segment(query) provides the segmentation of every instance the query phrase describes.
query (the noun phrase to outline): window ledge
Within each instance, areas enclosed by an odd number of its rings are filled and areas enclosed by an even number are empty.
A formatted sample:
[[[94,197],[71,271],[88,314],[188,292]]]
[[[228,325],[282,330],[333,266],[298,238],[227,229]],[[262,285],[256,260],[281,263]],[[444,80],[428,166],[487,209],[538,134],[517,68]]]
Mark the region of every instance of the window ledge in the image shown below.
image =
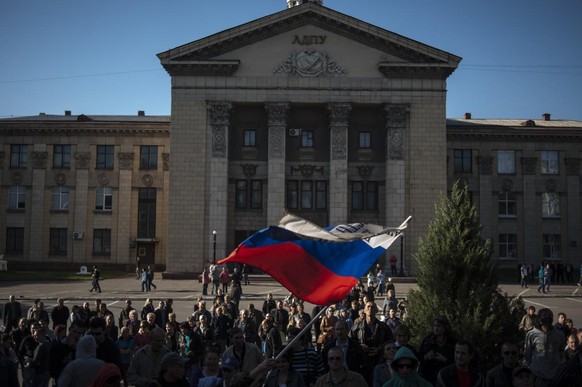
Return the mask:
[[[58,214],[59,213],[66,214],[70,211],[67,209],[52,209],[51,208],[50,213]]]
[[[49,252],[48,255],[51,256],[66,256],[67,254],[66,250],[65,252]]]
[[[505,219],[517,219],[517,215],[504,215],[500,214],[499,213],[498,218]]]
[[[542,218],[545,219],[561,219],[561,216],[559,215],[542,215]]]
[[[109,257],[109,258],[111,257],[111,253],[98,253],[94,252],[93,251],[92,256],[99,257]]]
[[[17,209],[9,208],[5,211],[8,213],[24,213],[26,212],[25,209]]]
[[[112,213],[112,210],[94,210],[94,214],[109,215],[113,214]]]

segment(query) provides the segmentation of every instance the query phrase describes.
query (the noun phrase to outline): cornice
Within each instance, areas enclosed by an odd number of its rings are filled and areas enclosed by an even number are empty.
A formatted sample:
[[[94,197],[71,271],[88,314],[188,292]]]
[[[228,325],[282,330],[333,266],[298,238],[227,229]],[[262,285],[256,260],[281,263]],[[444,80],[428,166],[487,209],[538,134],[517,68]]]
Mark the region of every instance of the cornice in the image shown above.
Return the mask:
[[[149,135],[169,135],[170,131],[170,123],[162,124],[160,128],[149,128],[143,127],[149,124],[137,123],[126,126],[120,126],[110,123],[97,123],[93,122],[89,123],[70,123],[40,122],[36,121],[34,122],[20,122],[0,123],[0,134],[11,136],[46,134],[59,134],[67,136],[105,134],[109,135],[114,134],[118,134],[123,135],[139,133],[145,133]]]
[[[457,68],[446,63],[411,63],[389,62],[379,62],[378,67],[379,71],[387,78],[398,78],[431,79],[437,78],[440,79],[446,79]]]
[[[240,65],[240,60],[223,60],[219,61],[207,60],[193,60],[189,61],[179,60],[181,61],[163,60],[161,63],[170,76],[188,75],[203,76],[213,75],[222,76],[231,76],[237,71]]]
[[[530,129],[492,126],[476,128],[447,127],[447,139],[467,139],[471,138],[494,139],[502,138],[505,139],[536,139],[540,140],[551,139],[567,139],[571,141],[573,139],[582,141],[582,128],[578,129],[573,129],[547,128],[541,129],[538,127],[534,132]]]

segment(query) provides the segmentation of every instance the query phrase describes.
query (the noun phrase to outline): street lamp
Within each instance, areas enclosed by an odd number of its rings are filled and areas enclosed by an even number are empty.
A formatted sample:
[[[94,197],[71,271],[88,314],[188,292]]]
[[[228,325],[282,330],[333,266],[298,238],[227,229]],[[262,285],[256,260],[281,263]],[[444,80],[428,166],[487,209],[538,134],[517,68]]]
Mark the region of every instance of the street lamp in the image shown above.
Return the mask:
[[[400,262],[400,271],[399,276],[402,277],[404,276],[403,266],[404,256],[404,233],[401,233],[401,246],[400,253],[401,257]]]
[[[213,264],[216,264],[216,241],[217,231],[215,230],[212,231],[213,237]]]

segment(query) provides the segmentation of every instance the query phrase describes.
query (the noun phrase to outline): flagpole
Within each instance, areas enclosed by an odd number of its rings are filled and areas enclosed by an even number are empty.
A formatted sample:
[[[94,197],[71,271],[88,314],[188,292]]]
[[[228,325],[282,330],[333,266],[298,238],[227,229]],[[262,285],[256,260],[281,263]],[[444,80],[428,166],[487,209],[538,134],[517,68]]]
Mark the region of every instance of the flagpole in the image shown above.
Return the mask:
[[[319,318],[322,314],[324,314],[329,307],[329,305],[323,307],[300,332],[295,338],[285,346],[281,352],[277,355],[275,359],[280,359],[295,343],[299,341],[302,337],[311,327]]]

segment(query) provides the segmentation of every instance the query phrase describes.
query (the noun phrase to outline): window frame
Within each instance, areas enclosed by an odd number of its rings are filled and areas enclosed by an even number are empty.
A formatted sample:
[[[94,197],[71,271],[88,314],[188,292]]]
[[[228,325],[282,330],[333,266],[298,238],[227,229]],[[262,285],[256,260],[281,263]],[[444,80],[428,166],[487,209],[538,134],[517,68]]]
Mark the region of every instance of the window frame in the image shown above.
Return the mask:
[[[53,144],[53,169],[70,169],[71,165],[71,160],[72,150],[71,145],[67,144]]]
[[[286,207],[289,209],[299,209],[299,180],[286,180]]]
[[[540,153],[540,174],[545,175],[559,175],[560,172],[559,169],[560,158],[559,151],[555,150],[541,150]]]
[[[8,192],[8,209],[13,210],[26,210],[26,200],[27,188],[22,185],[17,185],[15,186],[10,186]]]
[[[255,129],[245,129],[243,132],[243,147],[256,147],[256,140],[257,130]]]
[[[497,174],[515,174],[516,169],[515,156],[515,150],[497,150]]]
[[[50,228],[50,232],[49,255],[66,255],[68,246],[68,228]]]
[[[24,227],[6,227],[6,246],[5,250],[6,254],[24,254]]]
[[[379,207],[379,183],[376,181],[370,181],[359,180],[351,182],[351,195],[352,193],[351,208],[352,211],[377,211]]]
[[[106,212],[111,212],[112,210],[113,195],[113,191],[112,187],[101,186],[96,188],[95,205],[95,211]]]
[[[511,192],[500,192],[498,199],[498,216],[501,217],[513,218],[517,217],[517,204],[515,194]],[[513,213],[511,213],[511,208],[513,208]]]
[[[541,194],[542,208],[542,217],[547,218],[560,218],[560,197],[559,193],[553,192],[544,192]]]
[[[140,145],[140,165],[139,170],[157,170],[158,166],[158,145]]]
[[[542,247],[543,259],[557,260],[561,258],[561,234],[542,234]]]
[[[498,259],[503,260],[517,260],[517,234],[511,233],[499,233],[498,236],[497,247]],[[505,251],[505,255],[502,254],[502,251]]]
[[[10,168],[15,168],[24,169],[28,167],[28,144],[11,144],[10,163]]]
[[[472,160],[473,154],[472,149],[453,149],[453,169],[454,173],[465,173],[469,174],[472,173],[472,164],[473,164]]]
[[[262,209],[262,201],[263,203],[262,197],[263,189],[262,184],[262,180],[251,180],[249,187],[250,191],[249,194],[249,205],[251,209]]]
[[[314,148],[314,131],[312,130],[302,130],[301,133],[301,147],[304,148]]]
[[[103,228],[99,229],[93,229],[93,246],[92,255],[108,256],[112,255],[111,254],[111,229]]]
[[[69,207],[70,191],[68,187],[62,186],[56,186],[51,189],[51,210],[58,211],[68,211]]]
[[[372,140],[371,142],[372,133],[369,131],[360,131],[358,134],[358,147],[361,149],[371,149],[372,147]]]
[[[105,169],[109,170],[114,168],[114,163],[115,145],[96,145],[96,169]]]

